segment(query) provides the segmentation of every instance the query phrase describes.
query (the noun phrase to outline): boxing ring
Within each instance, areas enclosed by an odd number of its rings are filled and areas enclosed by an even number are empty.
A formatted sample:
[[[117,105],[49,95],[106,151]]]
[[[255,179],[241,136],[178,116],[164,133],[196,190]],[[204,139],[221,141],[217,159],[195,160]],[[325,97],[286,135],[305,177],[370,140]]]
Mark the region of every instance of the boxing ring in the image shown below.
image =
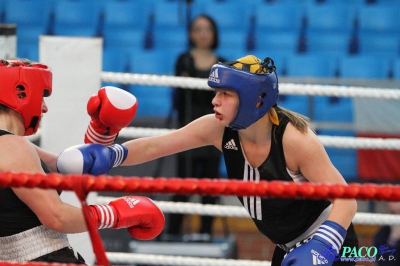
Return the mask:
[[[386,201],[400,201],[400,185],[368,183],[364,184],[352,183],[347,186],[338,185],[284,182],[279,181],[254,183],[234,180],[218,179],[169,178],[161,177],[117,176],[61,175],[56,173],[47,175],[14,173],[0,173],[0,187],[31,187],[52,188],[67,191],[77,195],[80,205],[109,203],[112,197],[97,196],[96,192],[106,192],[160,194],[184,194],[226,196],[258,196],[276,198],[310,198],[314,199],[337,198],[352,198],[361,200]],[[222,259],[132,253],[110,252],[105,250],[97,230],[91,226],[88,234],[96,263],[100,265],[122,264],[173,265],[226,265],[267,266],[271,263],[267,261]],[[97,59],[87,64],[97,67],[93,76],[98,78],[89,85],[91,90],[78,95],[83,99],[76,100],[76,106],[80,105],[86,106],[87,96],[97,91],[99,82],[110,82],[124,84],[136,84],[154,86],[179,87],[189,89],[210,89],[205,79],[125,73],[101,72],[96,65],[100,61]],[[376,99],[400,100],[400,90],[392,89],[365,88],[359,87],[281,83],[279,89],[281,95],[302,95],[369,98]],[[185,203],[162,201],[155,201],[164,213],[175,213],[220,216],[225,217],[251,218],[242,206],[212,205],[204,205],[196,203]],[[321,135],[319,137],[325,147],[332,147],[344,149],[369,149],[400,150],[400,139],[379,138],[335,137]],[[400,216],[396,215],[358,212],[353,220],[354,224],[379,225],[387,225],[400,224]],[[122,130],[118,136],[130,139],[163,134],[172,129],[157,128],[129,127]],[[45,123],[35,135],[28,138],[32,141],[40,141],[45,147],[49,147],[49,143],[54,143],[53,137],[47,132],[52,129]],[[53,49],[46,55],[44,51],[49,46],[43,45],[41,61],[50,65],[61,57],[51,58],[55,53],[60,53],[59,49]],[[82,126],[77,135],[81,143],[89,118],[85,117],[82,121],[74,121]],[[76,144],[76,139],[67,141],[57,148],[50,146],[53,150],[57,151]],[[69,80],[55,78],[55,84],[64,86]],[[77,68],[71,75],[80,75],[80,69],[71,62],[70,69]],[[66,52],[67,57],[73,57],[75,45]],[[98,46],[98,39],[86,47],[90,49]],[[13,262],[0,262],[0,266],[5,265],[20,265]],[[98,56],[99,52],[91,50],[92,56]],[[35,265],[49,265],[45,263],[35,263]],[[56,39],[56,44],[65,41]],[[69,64],[67,59],[62,64]],[[80,76],[79,83],[84,79]],[[76,39],[81,43],[83,39]],[[57,73],[57,66],[53,71]],[[49,39],[49,43],[54,41]]]

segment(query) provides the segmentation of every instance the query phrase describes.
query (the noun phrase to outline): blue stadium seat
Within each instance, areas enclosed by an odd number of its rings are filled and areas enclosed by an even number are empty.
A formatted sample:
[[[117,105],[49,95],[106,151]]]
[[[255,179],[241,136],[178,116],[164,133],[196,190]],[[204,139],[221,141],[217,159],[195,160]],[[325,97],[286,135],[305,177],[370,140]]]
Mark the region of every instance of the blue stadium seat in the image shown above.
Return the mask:
[[[311,0],[315,2],[313,3],[318,5],[327,4],[334,4],[346,6],[347,8],[351,8],[356,10],[360,8],[363,8],[366,4],[366,0],[326,0]]]
[[[347,182],[352,182],[356,181],[358,177],[357,168],[357,162],[358,164],[357,155],[357,151],[354,149],[344,149],[340,148],[326,147],[327,153],[331,161],[338,171],[340,172]],[[318,135],[335,136],[347,136],[354,137],[355,133],[352,131],[327,130],[326,130],[318,130],[317,133]]]
[[[139,104],[137,116],[144,116],[167,117],[172,106],[172,88],[165,86],[129,85],[128,90],[137,97]],[[135,73],[146,74],[169,75],[173,75],[174,71],[174,65],[179,53],[179,50],[157,49],[151,50],[143,50],[132,54],[130,60],[131,72]]]
[[[5,5],[6,1],[4,0],[0,0],[0,23],[3,23],[4,22],[5,10]]]
[[[222,50],[226,48],[237,48],[245,50],[247,47],[248,31],[239,28],[236,30],[226,29],[222,29],[219,33],[219,48]]]
[[[398,59],[394,61],[393,72],[393,78],[397,80],[400,80],[400,58],[398,58]]]
[[[141,1],[132,0],[128,0],[120,1],[113,0],[109,1],[100,1],[105,3],[102,4],[103,22],[102,28],[101,30],[103,34],[108,35],[112,34],[112,32],[116,30],[139,29],[144,30],[149,26],[150,18],[150,14],[151,10]]]
[[[307,34],[306,39],[306,49],[307,53],[322,53],[339,56],[349,54],[350,50],[351,40],[352,40],[350,34],[341,32],[332,33],[330,31],[317,33],[311,32]]]
[[[330,33],[341,33],[349,36],[353,29],[354,30],[356,13],[354,9],[352,9],[347,6],[343,4],[316,4],[307,7],[306,11],[307,31],[307,35],[312,35],[316,34],[329,32]]]
[[[400,35],[400,9],[398,3],[393,5],[368,5],[360,9],[359,12],[358,17],[359,33],[391,33],[396,35]]]
[[[352,56],[345,56],[339,59],[339,76],[343,78],[368,79],[387,79],[390,74],[390,59],[372,55],[354,55]]]
[[[184,49],[186,46],[188,41],[187,32],[186,28],[181,27],[175,28],[158,28],[156,27],[153,31],[153,45],[152,49],[158,49],[171,48]]]
[[[122,73],[129,72],[130,68],[129,63],[129,53],[127,52],[121,51],[121,49],[112,47],[112,48],[108,47],[104,47],[103,51],[102,66],[102,71],[111,72],[117,72]],[[116,83],[110,82],[102,82],[102,86],[114,86],[122,88],[127,89],[127,85],[123,84]]]
[[[17,52],[17,57],[20,58],[25,58],[34,61],[39,61],[39,51],[38,42],[33,42],[35,43],[18,43]]]
[[[298,4],[294,3],[268,3],[264,2],[266,3],[258,5],[255,11],[255,26],[257,30],[262,31],[266,33],[271,32],[276,32],[280,33],[285,32],[293,32],[299,34],[303,26],[303,21],[305,14],[305,5]]]
[[[345,97],[340,98],[336,97],[320,96],[313,96],[313,115],[312,120],[319,122],[341,122],[346,123],[354,121],[354,108],[353,99]]]
[[[50,5],[48,1],[34,0],[17,0],[13,1],[9,1],[5,2],[5,6],[4,23],[15,23],[17,26],[17,57],[25,57],[34,60],[38,60],[38,50],[39,36],[42,35],[47,34],[49,30],[51,11]]]
[[[280,50],[287,53],[296,53],[299,48],[299,43],[300,37],[299,33],[295,32],[273,32],[259,28],[257,28],[255,34],[255,39],[256,49],[261,50],[261,49],[272,50],[276,51]]]
[[[174,75],[175,62],[180,52],[181,52],[185,49],[183,48],[176,49],[178,48],[171,49],[167,48],[161,49],[153,49],[149,50],[143,49],[136,51],[130,55],[130,60],[131,72],[143,74],[173,75]]]
[[[231,0],[219,1],[213,0],[215,1],[206,1],[207,4],[204,5],[203,12],[213,18],[221,32],[225,30],[238,30],[247,32],[249,28],[250,24],[251,14],[251,4],[247,1],[235,0]]]
[[[286,64],[287,66],[287,76],[294,77],[334,77],[337,70],[337,57],[329,57],[328,55],[322,56],[319,54],[299,54],[297,55],[293,55],[287,58]]]
[[[242,57],[248,54],[249,54],[249,52],[241,47],[230,47],[226,48],[221,46],[215,50],[216,53],[227,61],[232,61]]]
[[[359,44],[358,49],[358,53],[367,55],[371,54],[384,57],[391,58],[395,58],[400,56],[400,35],[395,35],[391,33],[360,33],[358,42]]]
[[[153,6],[153,22],[154,28],[173,28],[177,29],[182,28],[186,28],[187,22],[186,10],[186,6],[182,5],[180,1],[157,1]]]
[[[189,10],[190,14],[188,14],[190,19],[192,19],[196,17],[201,14],[203,14],[206,12],[204,11],[207,5],[211,5],[214,4],[214,0],[203,0],[201,1],[191,1],[191,4]]]
[[[53,32],[55,35],[72,36],[80,36],[91,37],[100,35],[100,23],[101,11],[100,4],[95,0],[59,0],[55,7],[54,14],[54,19]]]
[[[104,43],[104,47],[115,48],[119,48],[123,50],[135,50],[144,48],[145,44],[145,37],[146,33],[144,29],[139,28],[119,27],[112,30],[108,30],[103,32]]]
[[[310,113],[309,112],[309,96],[297,95],[283,95],[281,94],[277,103],[278,105],[295,112],[299,113],[308,117]]]

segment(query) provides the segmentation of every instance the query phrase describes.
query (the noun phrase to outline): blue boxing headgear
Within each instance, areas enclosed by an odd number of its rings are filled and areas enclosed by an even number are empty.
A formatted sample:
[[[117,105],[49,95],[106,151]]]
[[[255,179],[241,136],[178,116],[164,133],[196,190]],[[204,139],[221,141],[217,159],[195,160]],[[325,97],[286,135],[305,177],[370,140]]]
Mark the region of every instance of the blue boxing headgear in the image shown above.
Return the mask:
[[[228,127],[236,130],[244,129],[257,121],[267,113],[271,107],[275,105],[278,98],[279,89],[278,82],[278,78],[275,69],[274,61],[270,57],[265,58],[263,63],[255,56],[249,55],[232,62],[222,63],[216,63],[211,69],[208,81],[208,85],[215,89],[226,89],[235,91],[238,95],[239,99],[239,105],[238,110],[234,119]]]

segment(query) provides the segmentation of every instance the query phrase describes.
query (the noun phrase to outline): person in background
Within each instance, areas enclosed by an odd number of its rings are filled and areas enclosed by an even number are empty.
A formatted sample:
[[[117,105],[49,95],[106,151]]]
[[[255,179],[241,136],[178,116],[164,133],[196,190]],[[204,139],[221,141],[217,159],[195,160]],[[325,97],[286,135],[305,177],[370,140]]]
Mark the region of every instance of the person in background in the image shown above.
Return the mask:
[[[170,155],[204,146],[213,146],[223,153],[228,179],[255,182],[276,180],[299,183],[321,183],[347,185],[344,178],[331,162],[322,143],[305,117],[278,105],[279,87],[274,61],[267,56],[263,61],[252,55],[247,55],[234,61],[215,64],[211,69],[207,84],[217,92],[212,101],[214,113],[202,116],[183,127],[158,136],[137,138],[120,144],[114,144],[128,156],[120,165],[125,166],[136,165]],[[358,249],[358,239],[352,221],[357,211],[357,203],[355,199],[322,199],[318,200],[293,198],[289,199],[269,198],[257,196],[237,196],[261,233],[270,239],[276,246],[272,259],[271,266],[340,265],[356,266],[356,261],[341,257],[344,249]],[[114,150],[100,144],[87,144],[59,154],[57,164],[69,167],[71,173],[82,173],[82,169],[86,169],[89,174],[98,168],[98,162],[108,161],[111,166],[115,166]],[[76,154],[80,154],[81,160],[75,160]]]
[[[32,261],[85,264],[85,261],[80,254],[73,250],[68,241],[67,234],[79,233],[87,231],[86,222],[81,208],[63,202],[60,197],[61,192],[54,189],[28,188],[21,187],[0,188],[0,260],[21,262]],[[45,174],[57,171],[56,163],[58,155],[44,150],[33,144],[25,137],[36,133],[42,117],[49,110],[43,98],[52,95],[52,72],[46,65],[26,60],[0,60],[0,172],[29,173]],[[97,228],[126,228],[131,236],[143,240],[148,240],[154,238],[164,229],[164,217],[162,212],[148,197],[124,196],[103,205],[92,205],[88,207]],[[104,100],[105,107],[109,110]]]
[[[175,67],[175,75],[179,76],[203,78],[208,78],[211,67],[218,62],[223,62],[226,60],[218,56],[214,51],[218,46],[218,30],[215,21],[210,17],[206,15],[199,15],[191,21],[188,30],[188,40],[189,50],[181,54],[177,59]],[[183,178],[187,177],[206,178],[217,178],[219,173],[220,157],[220,152],[214,147],[204,147],[191,151],[184,152],[177,155],[177,176]],[[212,113],[212,106],[211,101],[214,96],[214,92],[206,90],[193,90],[176,88],[174,92],[174,109],[177,110],[179,127],[183,127],[190,122],[204,115]],[[180,240],[182,236],[182,230],[183,214],[170,214],[168,226],[162,236],[166,240]],[[191,240],[196,241],[211,241],[212,229],[214,217],[210,216],[202,216],[200,227],[198,234],[191,235]],[[204,196],[200,198],[203,204],[215,204],[219,198],[211,196]],[[180,202],[185,202],[189,200],[189,196],[183,195],[176,195],[170,200]]]
[[[400,265],[400,225],[396,224],[394,225],[386,225],[381,227],[377,232],[374,237],[374,245],[379,251],[376,257],[376,265],[381,266],[396,266]],[[400,215],[400,202],[388,202],[388,212],[391,214]]]

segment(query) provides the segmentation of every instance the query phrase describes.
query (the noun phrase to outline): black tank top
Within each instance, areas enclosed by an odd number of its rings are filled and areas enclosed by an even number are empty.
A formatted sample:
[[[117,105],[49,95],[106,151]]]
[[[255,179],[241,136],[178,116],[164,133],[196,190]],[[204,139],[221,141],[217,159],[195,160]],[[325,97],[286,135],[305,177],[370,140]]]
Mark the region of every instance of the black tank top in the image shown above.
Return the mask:
[[[269,238],[274,244],[286,244],[302,234],[310,227],[326,207],[332,204],[326,200],[273,199],[264,198],[255,196],[246,196],[244,197],[238,197],[240,201],[250,214],[259,231]],[[288,119],[280,116],[280,125],[272,127],[271,146],[269,154],[266,160],[257,168],[252,168],[244,157],[239,138],[238,132],[229,128],[225,129],[223,138],[222,147],[227,171],[229,179],[235,179],[249,181],[268,181],[277,180],[294,182],[292,177],[288,173],[284,156],[282,141],[284,132],[288,123]]]
[[[24,203],[18,198],[11,188],[0,188],[0,225],[0,237],[10,236],[30,229],[38,226],[43,225],[42,224],[37,217],[33,211]],[[51,173],[51,170],[42,162],[41,162],[43,170],[47,173]],[[0,129],[0,136],[8,134],[12,134],[11,133]]]

